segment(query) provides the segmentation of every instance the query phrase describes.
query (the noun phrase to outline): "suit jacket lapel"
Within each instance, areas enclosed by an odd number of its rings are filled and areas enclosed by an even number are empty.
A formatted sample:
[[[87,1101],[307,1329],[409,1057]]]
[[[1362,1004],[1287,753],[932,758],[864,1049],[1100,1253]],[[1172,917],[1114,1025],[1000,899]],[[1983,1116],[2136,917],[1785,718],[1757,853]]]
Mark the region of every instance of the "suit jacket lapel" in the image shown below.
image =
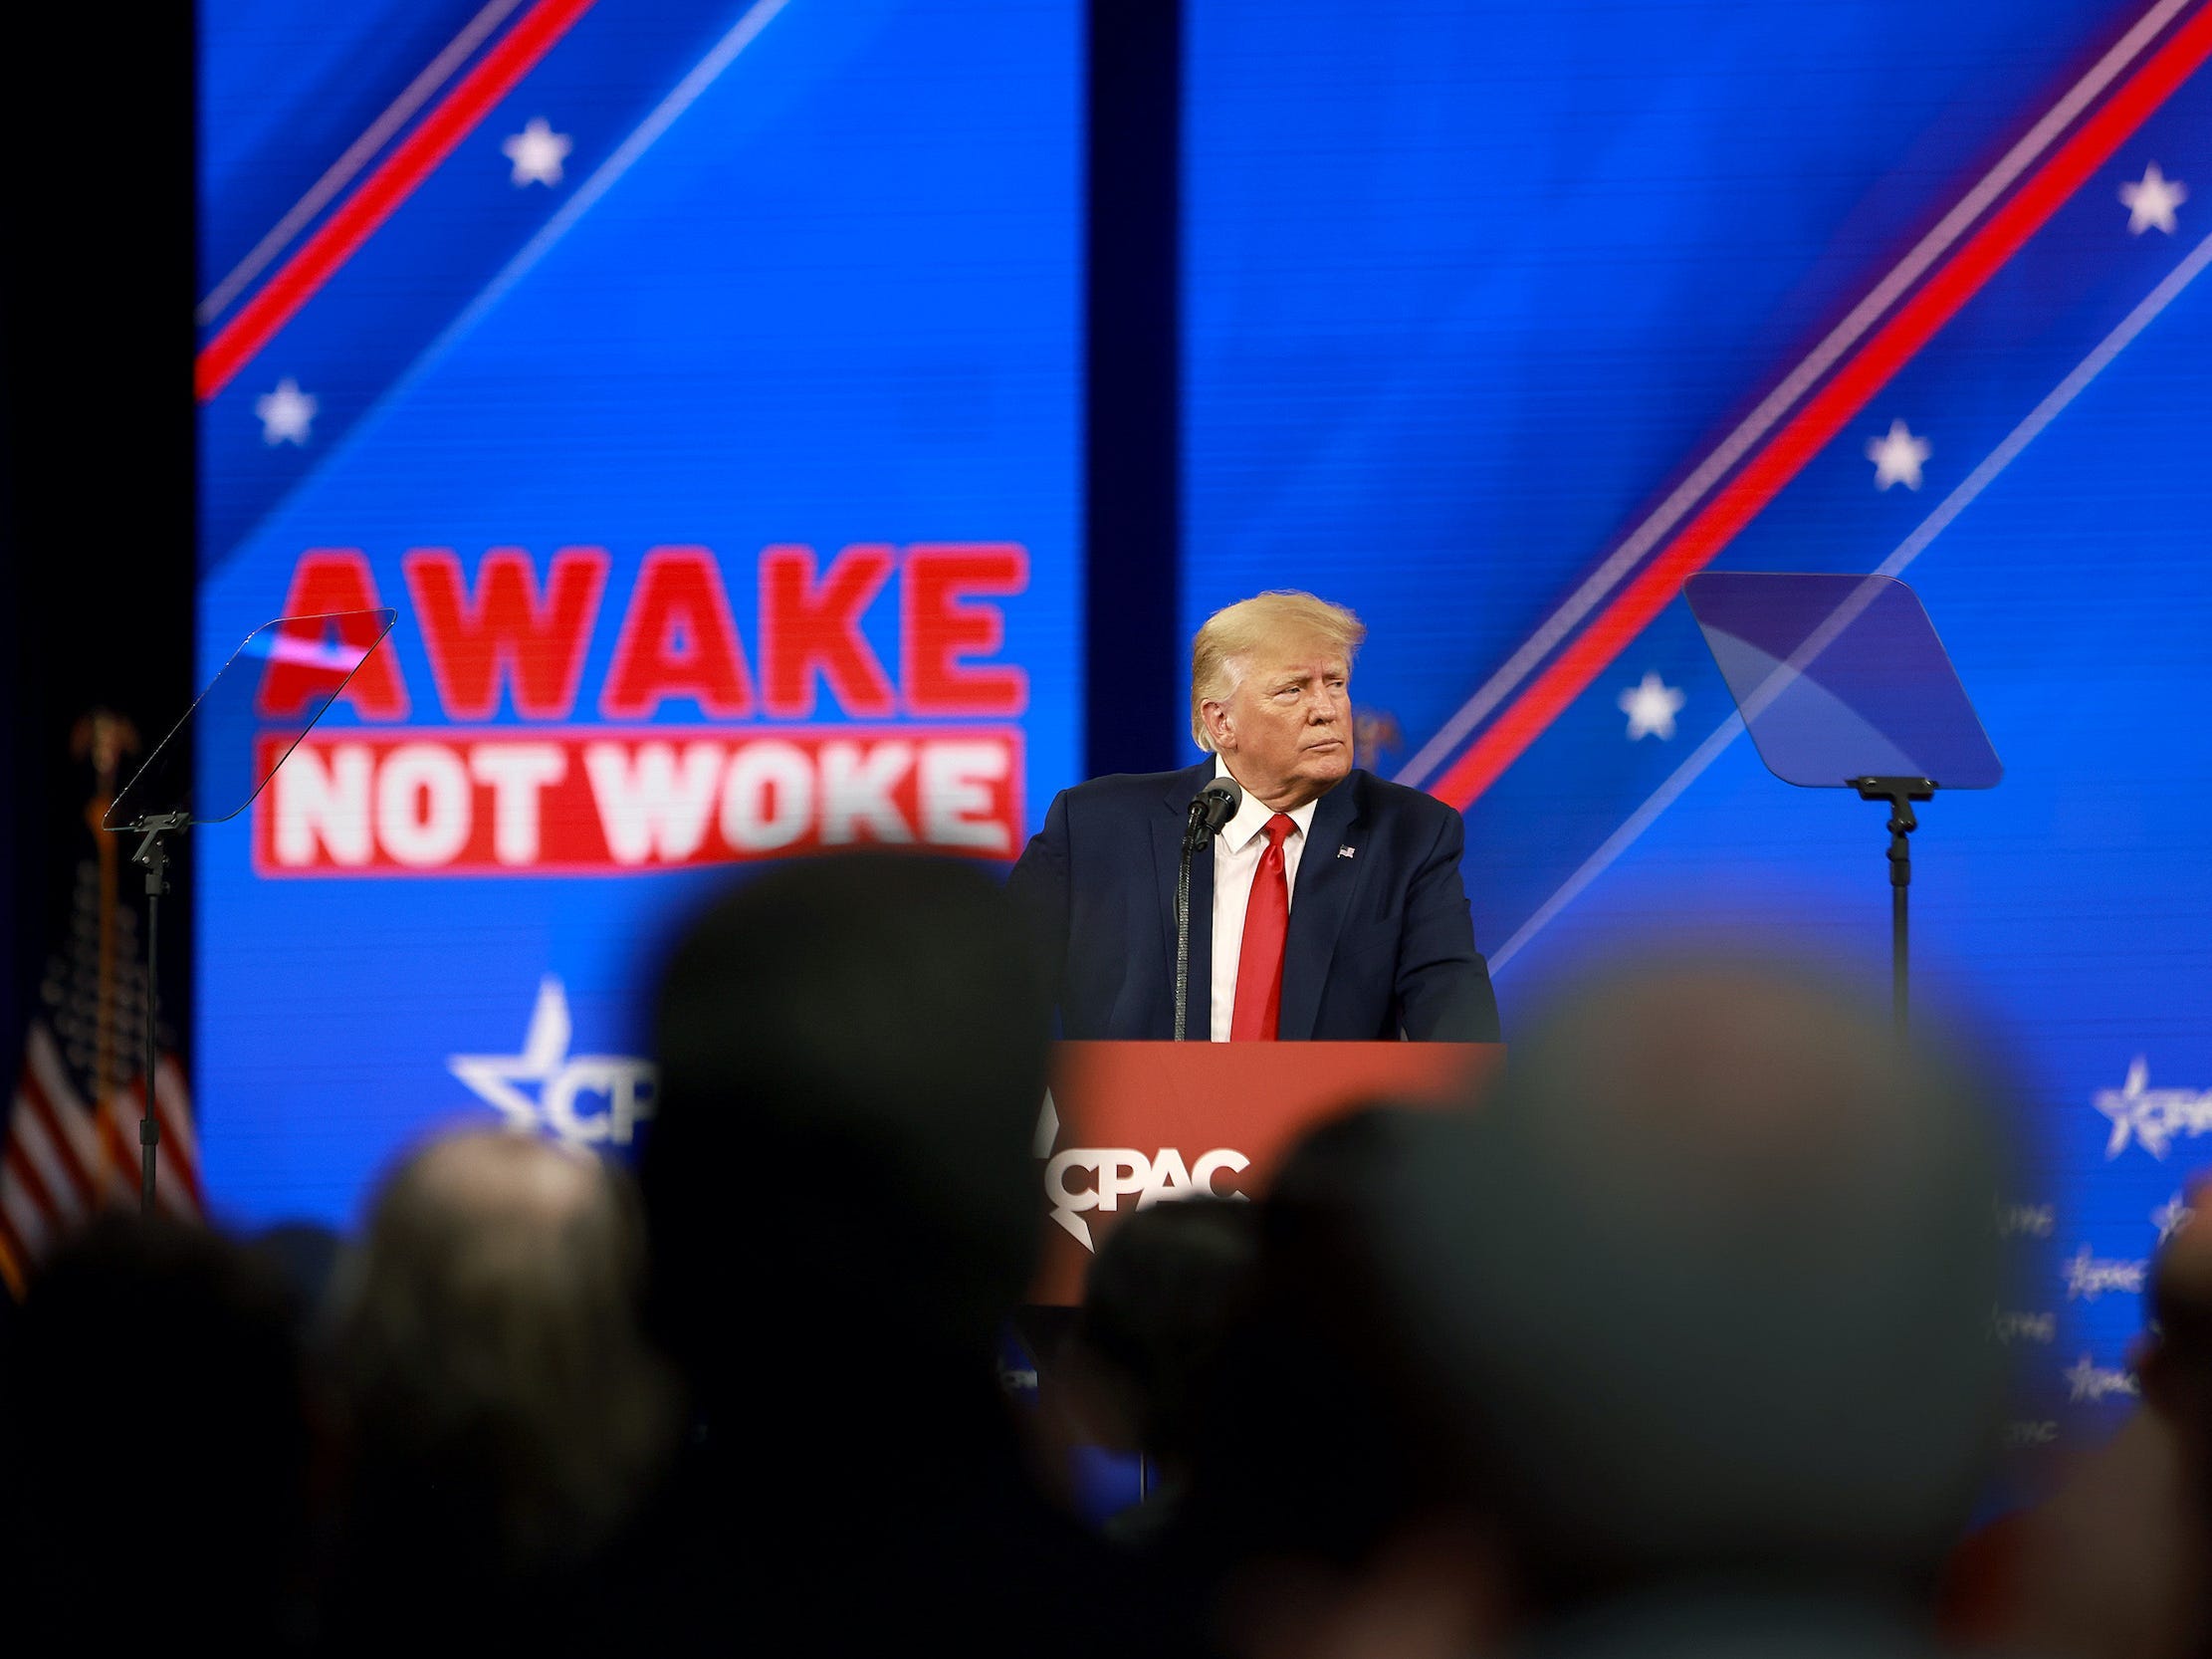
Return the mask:
[[[1165,959],[1167,1016],[1165,1036],[1173,1037],[1173,1005],[1176,947],[1175,892],[1181,846],[1190,801],[1214,774],[1215,762],[1210,759],[1178,775],[1153,823],[1153,844]],[[1210,1037],[1214,859],[1211,845],[1193,856],[1190,901],[1191,922],[1188,964],[1188,1026],[1191,1039],[1204,1042]]]
[[[1359,847],[1355,830],[1361,816],[1361,772],[1355,771],[1318,801],[1301,856],[1288,920],[1278,1034],[1282,1041],[1307,1041],[1313,1036],[1320,998],[1338,934],[1367,863],[1359,858],[1338,856],[1341,846]]]

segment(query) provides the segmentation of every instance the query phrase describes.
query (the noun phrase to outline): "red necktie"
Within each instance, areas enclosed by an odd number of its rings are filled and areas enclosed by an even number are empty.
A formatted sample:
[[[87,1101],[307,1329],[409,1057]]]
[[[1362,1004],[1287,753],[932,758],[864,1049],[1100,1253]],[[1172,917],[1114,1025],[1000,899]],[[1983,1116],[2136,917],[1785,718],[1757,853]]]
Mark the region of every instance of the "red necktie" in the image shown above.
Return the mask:
[[[1268,843],[1253,874],[1243,925],[1230,1033],[1231,1041],[1275,1041],[1278,1036],[1280,997],[1289,897],[1283,843],[1296,826],[1289,816],[1276,813],[1262,829]]]

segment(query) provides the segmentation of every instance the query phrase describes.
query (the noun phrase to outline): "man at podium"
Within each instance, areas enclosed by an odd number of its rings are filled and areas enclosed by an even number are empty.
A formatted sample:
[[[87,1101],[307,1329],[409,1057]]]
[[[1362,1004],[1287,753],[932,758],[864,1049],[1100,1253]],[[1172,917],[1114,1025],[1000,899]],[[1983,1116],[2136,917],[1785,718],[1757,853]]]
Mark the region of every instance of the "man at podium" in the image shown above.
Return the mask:
[[[1193,640],[1192,734],[1209,758],[1181,772],[1104,777],[1061,792],[1011,873],[1010,889],[1034,917],[1054,980],[1063,1036],[1069,1039],[1171,1039],[1175,1031],[1178,862],[1198,795],[1216,778],[1234,779],[1241,801],[1191,860],[1185,1037],[1228,1041],[1393,1039],[1496,1042],[1499,1022],[1485,964],[1476,950],[1460,870],[1464,825],[1452,807],[1357,768],[1348,679],[1366,628],[1350,610],[1301,592],[1267,592],[1212,615]]]

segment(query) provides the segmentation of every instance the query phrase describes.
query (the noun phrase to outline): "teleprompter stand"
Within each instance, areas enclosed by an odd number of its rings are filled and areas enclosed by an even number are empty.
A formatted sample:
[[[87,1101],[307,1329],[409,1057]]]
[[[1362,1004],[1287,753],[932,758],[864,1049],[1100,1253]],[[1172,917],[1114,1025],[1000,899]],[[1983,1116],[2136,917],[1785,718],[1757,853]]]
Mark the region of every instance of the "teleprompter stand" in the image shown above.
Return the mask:
[[[146,904],[146,972],[143,1011],[142,1083],[143,1099],[139,1127],[141,1153],[140,1214],[151,1214],[155,1196],[159,1127],[154,1107],[154,1079],[157,1073],[157,1029],[159,906],[168,886],[168,850],[162,836],[183,832],[191,821],[186,812],[151,814],[130,826],[130,831],[144,835],[131,860],[143,869]]]
[[[104,830],[140,836],[131,861],[144,870],[146,909],[146,982],[143,1003],[139,1198],[141,1215],[154,1208],[160,1135],[156,1110],[159,914],[168,891],[173,840],[193,825],[228,821],[246,809],[393,625],[395,611],[379,609],[276,619],[249,634],[116,798],[103,822]]]
[[[1704,573],[1689,580],[1684,593],[1764,763],[1779,779],[1801,787],[1854,789],[1863,800],[1888,804],[1892,1008],[1900,1034],[1907,1026],[1909,1002],[1909,899],[1914,804],[1930,802],[1938,790],[1992,788],[2004,775],[2001,764],[1916,594],[1902,583],[1883,576],[1772,573]]]
[[[1909,940],[1910,834],[1918,826],[1912,803],[1931,801],[1936,787],[1932,779],[1865,777],[1851,780],[1863,801],[1888,802],[1892,808],[1887,823],[1890,838],[1887,854],[1891,890],[1892,1000],[1894,1018],[1900,1033],[1908,1024]]]

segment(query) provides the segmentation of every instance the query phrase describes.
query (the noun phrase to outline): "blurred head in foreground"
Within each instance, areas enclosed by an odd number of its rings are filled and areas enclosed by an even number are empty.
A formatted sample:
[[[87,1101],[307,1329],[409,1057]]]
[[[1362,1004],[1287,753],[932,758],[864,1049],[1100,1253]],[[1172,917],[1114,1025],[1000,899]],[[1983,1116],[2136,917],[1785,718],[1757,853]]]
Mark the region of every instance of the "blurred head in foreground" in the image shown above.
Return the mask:
[[[1705,959],[1640,961],[1585,985],[1518,1043],[1504,1087],[1475,1113],[1427,1122],[1423,1155],[1394,1160],[1371,1216],[1398,1326],[1457,1426],[1464,1477],[1513,1540],[1522,1594],[1537,1608],[1695,1578],[1917,1597],[1964,1521],[1995,1434],[2004,1380],[1986,1316],[2001,1295],[1998,1249],[1986,1216],[1999,1171],[1976,1082],[1938,1051],[1901,1048],[1883,1014],[1776,961]]]
[[[7,1561],[6,1641],[18,1653],[172,1646],[180,1626],[217,1632],[230,1653],[270,1652],[297,1640],[305,1598],[309,1434],[303,1400],[297,1312],[281,1281],[233,1244],[211,1232],[116,1214],[105,1215],[46,1261],[0,1344],[0,1554]]]
[[[1373,1218],[1403,1159],[1424,1155],[1432,1112],[1378,1103],[1350,1111],[1313,1130],[1289,1152],[1257,1206],[1258,1253],[1249,1284],[1202,1387],[1188,1492],[1171,1538],[1176,1565],[1216,1647],[1240,1659],[1463,1659],[1488,1650],[1501,1624],[1494,1554],[1470,1510],[1418,1353],[1419,1334],[1399,1330],[1373,1248]]]
[[[653,1245],[655,1326],[692,1381],[701,1429],[682,1464],[655,1549],[682,1560],[684,1591],[718,1630],[730,1605],[802,1608],[815,1651],[870,1654],[946,1639],[971,1646],[1008,1631],[1048,1631],[1054,1647],[1078,1654],[1126,1653],[1140,1640],[1140,1600],[1101,1576],[1094,1543],[1035,1497],[995,1365],[997,1336],[1031,1281],[1042,1208],[1032,1144],[1045,1088],[1047,1007],[1009,899],[978,868],[915,855],[846,854],[786,865],[739,887],[692,923],[665,966],[654,1016],[661,1088],[641,1170]]]
[[[2201,1175],[2190,1184],[2186,1217],[2166,1240],[2155,1262],[2150,1291],[2150,1312],[2158,1333],[2141,1366],[2147,1400],[2184,1435],[2208,1513],[2212,1513],[2212,1175]]]
[[[1256,1207],[1239,1201],[1202,1198],[1154,1205],[1126,1219],[1102,1242],[1086,1276],[1085,1298],[1073,1331],[1073,1366],[1102,1442],[1151,1455],[1168,1487],[1181,1485],[1192,1459],[1201,1393],[1209,1385],[1221,1340],[1249,1291],[1257,1236]]]
[[[1436,1442],[1424,1436],[1423,1400],[1405,1361],[1408,1345],[1386,1321],[1368,1228],[1391,1170],[1422,1145],[1423,1113],[1385,1104],[1350,1111],[1309,1133],[1285,1158],[1256,1214],[1256,1257],[1247,1288],[1200,1395],[1200,1413],[1186,1542],[1202,1574],[1221,1578],[1257,1569],[1268,1587],[1252,1599],[1281,1601],[1275,1582],[1281,1571],[1356,1569],[1396,1530],[1444,1494]]]
[[[819,1404],[872,1356],[896,1356],[897,1384],[878,1369],[873,1393],[888,1410],[921,1380],[955,1367],[987,1377],[997,1325],[1020,1301],[1033,1267],[1038,1203],[1030,1144],[1045,1084],[1047,1005],[1007,898],[980,869],[923,856],[851,854],[789,864],[741,886],[693,922],[664,967],[654,1015],[661,1089],[642,1170],[654,1254],[656,1326],[696,1380],[707,1406],[764,1387]]]
[[[2121,1470],[2130,1480],[2124,1495],[2096,1508],[2070,1539],[2074,1559],[2082,1558],[2081,1534],[2130,1544],[2129,1558],[2113,1563],[2122,1586],[2093,1582],[2102,1628],[2110,1629],[2114,1604],[2130,1589],[2141,1627],[2159,1629],[2162,1645],[2139,1639],[2131,1651],[2201,1654],[2212,1650],[2212,1175],[2200,1174],[2189,1185],[2185,1217],[2163,1244],[2153,1264],[2149,1303],[2154,1334],[2139,1358],[2144,1407],[2111,1444],[2135,1438],[2155,1445],[2165,1467],[2152,1471]],[[2133,1520],[2151,1492],[2167,1500],[2144,1524],[2115,1526],[2114,1513]],[[2101,1650],[2083,1646],[2081,1651],[2118,1652],[2109,1641]]]
[[[341,1597],[347,1628],[399,1622],[410,1607],[442,1604],[454,1580],[520,1590],[579,1561],[614,1533],[639,1501],[674,1431],[673,1389],[642,1334],[643,1228],[627,1179],[597,1158],[513,1132],[480,1130],[435,1141],[400,1165],[376,1195],[361,1248],[338,1285],[330,1365],[347,1445],[343,1552],[358,1595]]]
[[[1977,1534],[1960,1556],[1949,1610],[1955,1640],[1983,1651],[2033,1653],[2056,1659],[2200,1659],[2212,1645],[2212,1234],[2203,1217],[2208,1192],[2200,1178],[2189,1192],[2192,1212],[2161,1246],[2152,1270],[2148,1299],[2153,1333],[2135,1352],[2142,1402],[2106,1439],[2070,1455],[2047,1495]]]

